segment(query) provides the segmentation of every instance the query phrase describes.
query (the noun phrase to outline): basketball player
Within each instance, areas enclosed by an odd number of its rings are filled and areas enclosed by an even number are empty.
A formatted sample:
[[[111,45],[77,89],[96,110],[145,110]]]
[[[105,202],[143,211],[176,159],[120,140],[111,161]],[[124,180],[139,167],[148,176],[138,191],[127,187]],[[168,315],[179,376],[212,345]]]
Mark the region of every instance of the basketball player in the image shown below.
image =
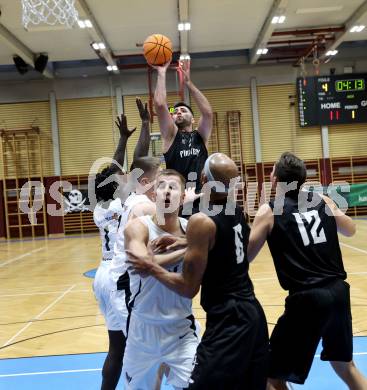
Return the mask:
[[[237,206],[232,205],[235,210],[234,215],[226,215],[227,191],[221,193],[211,192],[210,206],[223,208],[217,216],[208,216],[201,212],[190,217],[186,235],[188,247],[184,258],[183,273],[174,273],[161,267],[151,259],[151,255],[146,250],[143,257],[129,252],[130,262],[137,272],[153,276],[171,290],[184,297],[193,298],[198,292],[201,284],[201,304],[207,315],[206,330],[197,350],[196,361],[190,380],[189,389],[202,390],[262,390],[266,388],[268,344],[267,324],[264,313],[254,294],[253,286],[248,274],[247,246],[250,229],[246,223],[242,210]],[[236,164],[224,154],[216,153],[206,161],[202,178],[204,184],[210,177],[223,183],[227,189],[232,179],[238,177],[238,170]]]
[[[198,342],[195,322],[192,312],[191,299],[180,296],[167,288],[152,276],[144,277],[132,274],[131,279],[136,287],[131,300],[131,311],[126,348],[123,365],[125,374],[125,390],[149,390],[153,385],[145,380],[148,372],[164,363],[170,370],[166,381],[176,389],[182,389],[187,387]],[[147,256],[149,252],[148,248],[151,241],[163,235],[168,235],[180,237],[185,234],[187,220],[178,217],[179,207],[184,199],[185,179],[176,171],[167,169],[158,173],[156,180],[156,213],[152,216],[141,217],[129,223],[125,230],[125,245],[128,253],[132,252],[141,256]],[[174,265],[172,262],[160,263],[168,273],[179,275],[182,271],[182,258],[186,249],[178,249]]]
[[[99,228],[102,244],[102,260],[95,277],[93,287],[95,295],[99,303],[100,309],[105,319],[109,337],[109,349],[104,364],[102,372],[102,390],[107,390],[114,389],[117,385],[121,373],[123,354],[125,343],[125,337],[123,331],[125,325],[123,321],[114,311],[110,301],[110,293],[109,270],[112,258],[120,216],[122,212],[122,205],[120,199],[116,199],[111,202],[117,189],[117,183],[113,181],[106,184],[108,177],[114,173],[121,173],[120,169],[117,164],[112,164],[96,175],[95,186],[95,190],[97,202],[93,215],[95,224]],[[149,133],[149,113],[147,109],[147,104],[143,105],[140,99],[136,99],[136,103],[139,111],[142,122],[142,126],[139,140],[134,152],[134,156],[148,153],[150,136]],[[114,155],[114,159],[123,167],[124,162],[125,150],[128,138],[132,135],[136,128],[128,130],[126,116],[122,115],[116,123],[120,132],[120,138],[118,146]]]
[[[176,170],[183,175],[186,180],[196,182],[196,192],[200,192],[201,185],[200,180],[200,176],[206,159],[208,155],[207,148],[207,144],[211,134],[213,116],[211,107],[207,99],[191,81],[188,61],[182,62],[182,70],[184,77],[184,81],[200,111],[201,115],[198,125],[197,130],[193,130],[194,122],[193,112],[190,106],[182,102],[176,103],[171,114],[167,106],[166,85],[166,73],[169,66],[169,62],[162,66],[153,66],[157,71],[157,83],[154,98],[154,103],[163,143],[163,152],[167,168]]]
[[[352,236],[355,232],[355,225],[352,219],[339,210],[333,201],[325,196],[300,190],[306,179],[306,168],[303,162],[292,153],[284,153],[274,166],[271,176],[271,180],[276,192],[275,200],[261,206],[255,218],[251,232],[248,250],[249,261],[253,260],[267,239],[281,287],[289,292],[285,305],[285,312],[279,319],[273,331],[270,341],[271,350],[270,355],[269,390],[280,390],[287,389],[286,381],[303,384],[308,375],[318,343],[322,339],[323,350],[320,359],[329,361],[336,372],[352,390],[367,389],[367,382],[355,366],[352,359],[353,341],[349,286],[345,281],[346,277],[339,244],[337,231],[346,236]],[[293,190],[287,192],[285,188],[294,182]]]

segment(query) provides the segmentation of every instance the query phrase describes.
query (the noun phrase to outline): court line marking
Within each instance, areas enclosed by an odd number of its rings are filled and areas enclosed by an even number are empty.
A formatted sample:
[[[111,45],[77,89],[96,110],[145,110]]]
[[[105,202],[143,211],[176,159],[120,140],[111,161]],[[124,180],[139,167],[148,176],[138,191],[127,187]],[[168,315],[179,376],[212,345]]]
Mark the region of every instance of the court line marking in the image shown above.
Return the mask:
[[[58,294],[64,292],[62,291],[51,291],[49,292],[42,292],[28,293],[12,294],[8,294],[0,295],[0,298],[7,297],[27,296],[41,295]],[[92,292],[92,289],[86,289],[84,290],[76,290],[70,291],[71,293],[88,292]]]
[[[4,266],[12,263],[23,258],[32,254],[40,251],[46,248],[44,245],[43,247],[35,249],[31,251],[16,257],[5,262],[0,264],[0,267],[4,267]]]
[[[362,356],[367,355],[367,352],[357,352],[352,354],[354,355],[352,356]],[[318,354],[313,357],[317,358],[320,358],[321,356],[322,355]]]
[[[0,378],[9,377],[25,376],[40,375],[58,374],[71,373],[87,372],[102,371],[102,368],[96,368],[92,369],[88,369],[68,370],[55,371],[35,372],[24,373],[10,374],[0,374]]]
[[[340,245],[347,247],[351,249],[353,249],[357,251],[362,253],[367,254],[367,251],[356,247],[342,242],[340,242]]]
[[[68,293],[75,287],[75,283],[65,291],[57,298],[43,310],[33,319],[37,320],[57,303]],[[4,342],[3,347],[7,346],[8,345],[17,337],[32,325],[33,321],[31,321],[26,325],[13,336],[5,343]]]
[[[93,368],[89,369],[85,369],[69,370],[51,371],[31,372],[26,373],[6,374],[0,374],[0,378],[10,377],[27,376],[41,375],[60,374],[74,373],[85,372],[91,372],[102,371],[102,368]],[[353,356],[363,356],[367,355],[367,352],[361,352],[357,353],[353,353]],[[313,357],[317,358],[320,358],[321,356],[322,355],[318,354]]]

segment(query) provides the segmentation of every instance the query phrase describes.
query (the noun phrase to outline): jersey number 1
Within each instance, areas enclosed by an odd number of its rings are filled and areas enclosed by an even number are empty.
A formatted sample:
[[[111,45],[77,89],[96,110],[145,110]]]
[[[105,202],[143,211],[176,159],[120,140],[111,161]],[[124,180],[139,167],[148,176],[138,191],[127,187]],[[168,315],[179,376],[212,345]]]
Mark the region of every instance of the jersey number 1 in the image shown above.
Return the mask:
[[[237,264],[243,263],[244,259],[243,239],[242,231],[242,227],[241,224],[237,224],[237,225],[233,227],[233,229],[235,233],[235,240],[236,254],[236,258]]]
[[[310,233],[314,244],[322,243],[327,241],[326,238],[325,233],[322,227],[318,233],[318,229],[321,223],[321,220],[317,210],[312,210],[307,212],[301,213],[293,213],[297,223],[304,245],[307,246],[311,243],[310,242],[309,234]],[[305,225],[304,218],[307,223],[307,226],[311,228],[308,234],[308,231]],[[313,224],[311,223],[314,218]]]

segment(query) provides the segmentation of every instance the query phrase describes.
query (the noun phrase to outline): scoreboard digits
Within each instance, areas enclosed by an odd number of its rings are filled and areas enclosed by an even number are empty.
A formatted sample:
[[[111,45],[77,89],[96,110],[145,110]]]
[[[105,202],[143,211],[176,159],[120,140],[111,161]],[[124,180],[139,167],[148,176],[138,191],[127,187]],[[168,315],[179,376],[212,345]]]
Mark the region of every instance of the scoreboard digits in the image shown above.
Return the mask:
[[[300,124],[302,127],[319,125],[325,125],[355,123],[360,123],[367,122],[367,96],[366,85],[367,75],[333,75],[327,76],[300,78],[297,79],[297,87],[299,102]]]

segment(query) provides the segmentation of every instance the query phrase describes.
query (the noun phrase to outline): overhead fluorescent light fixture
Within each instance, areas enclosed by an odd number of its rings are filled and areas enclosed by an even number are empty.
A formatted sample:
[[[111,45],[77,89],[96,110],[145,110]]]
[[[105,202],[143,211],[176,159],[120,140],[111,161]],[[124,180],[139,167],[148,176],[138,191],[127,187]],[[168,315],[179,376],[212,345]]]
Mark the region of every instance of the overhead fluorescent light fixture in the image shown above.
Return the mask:
[[[179,61],[190,60],[191,58],[189,54],[181,54],[179,59],[181,60]]]
[[[258,49],[256,53],[258,55],[264,55],[268,53],[268,49],[266,48],[262,48],[264,49]]]
[[[93,42],[92,45],[93,49],[96,50],[102,50],[106,49],[106,47],[104,43],[103,42],[97,43],[98,42]]]
[[[187,31],[191,30],[191,24],[190,22],[186,22],[184,23],[179,23],[178,26],[178,30],[181,31]]]
[[[327,52],[326,55],[327,56],[335,56],[338,52],[338,50],[331,50]]]
[[[300,8],[296,10],[296,14],[306,14],[317,13],[334,12],[341,11],[343,8],[342,4],[338,6],[319,7],[309,8]]]
[[[88,28],[92,28],[93,26],[90,20],[88,19],[84,20],[78,20],[78,25],[81,29]]]
[[[286,18],[285,14],[280,16],[274,16],[271,23],[274,24],[283,24],[285,22]]]
[[[357,25],[353,26],[350,30],[351,33],[358,33],[364,30],[365,29],[365,25]]]
[[[106,67],[109,72],[113,71],[113,66],[109,65]]]

